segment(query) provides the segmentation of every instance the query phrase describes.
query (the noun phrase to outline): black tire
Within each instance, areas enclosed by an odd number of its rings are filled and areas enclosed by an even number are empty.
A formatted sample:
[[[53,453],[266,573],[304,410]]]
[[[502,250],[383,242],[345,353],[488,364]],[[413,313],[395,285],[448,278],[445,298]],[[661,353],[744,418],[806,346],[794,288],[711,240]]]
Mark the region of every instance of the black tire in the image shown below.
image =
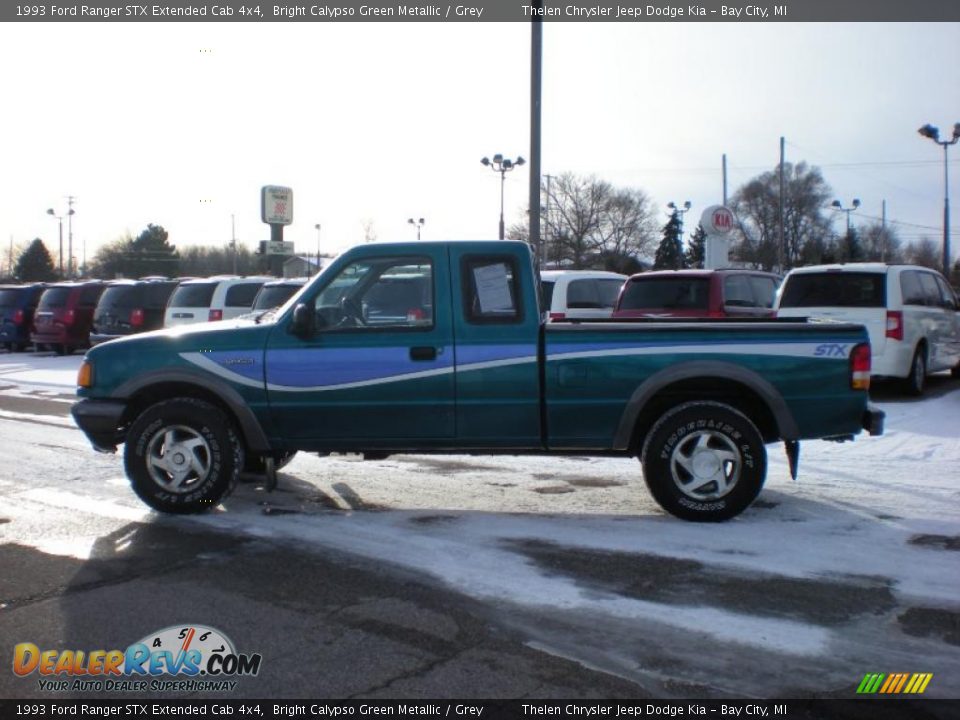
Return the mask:
[[[127,435],[124,454],[125,470],[135,492],[149,506],[161,512],[183,514],[204,512],[218,505],[234,488],[244,461],[243,445],[231,421],[223,411],[207,402],[191,398],[178,398],[151,405],[134,421]]]
[[[260,455],[247,454],[243,468],[243,473],[256,474],[264,474],[266,471],[264,460],[264,456]],[[289,464],[297,454],[297,451],[292,450],[274,455],[275,465],[275,470],[279,470]]]
[[[684,403],[668,411],[658,420],[647,434],[641,456],[645,481],[651,494],[664,510],[681,519],[700,522],[719,522],[735,517],[750,505],[762,489],[766,472],[766,453],[762,437],[752,421],[738,410],[726,404],[704,401]]]
[[[926,384],[926,377],[927,367],[925,350],[923,346],[919,346],[914,355],[911,365],[909,374],[905,380],[904,386],[906,392],[910,395],[918,397],[923,394]]]

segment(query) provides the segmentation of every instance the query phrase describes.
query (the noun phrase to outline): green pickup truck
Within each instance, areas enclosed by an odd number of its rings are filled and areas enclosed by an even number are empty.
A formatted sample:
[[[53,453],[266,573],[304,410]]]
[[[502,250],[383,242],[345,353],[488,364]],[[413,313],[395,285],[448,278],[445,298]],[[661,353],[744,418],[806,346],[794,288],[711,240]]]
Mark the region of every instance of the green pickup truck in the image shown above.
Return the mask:
[[[160,512],[193,513],[218,505],[245,469],[266,472],[268,487],[276,483],[276,469],[298,451],[363,453],[370,458],[397,453],[557,454],[638,456],[649,491],[665,510],[688,521],[722,521],[741,513],[760,493],[766,473],[765,444],[784,440],[794,477],[801,439],[849,440],[862,430],[882,434],[883,413],[868,405],[870,352],[866,330],[858,325],[773,321],[605,321],[545,323],[538,301],[537,278],[528,245],[511,241],[372,243],[345,252],[283,307],[255,318],[179,327],[111,341],[89,350],[81,367],[73,417],[98,451],[112,452],[123,442],[125,470],[138,497]]]

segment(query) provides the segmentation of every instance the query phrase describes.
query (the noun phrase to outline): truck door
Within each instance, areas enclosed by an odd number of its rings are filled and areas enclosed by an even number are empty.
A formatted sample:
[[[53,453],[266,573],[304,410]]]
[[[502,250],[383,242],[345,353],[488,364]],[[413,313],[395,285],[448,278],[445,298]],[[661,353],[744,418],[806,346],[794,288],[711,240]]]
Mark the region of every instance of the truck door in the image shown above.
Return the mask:
[[[445,246],[424,246],[413,252],[369,245],[339,260],[302,299],[316,318],[316,331],[303,338],[288,331],[292,317],[278,324],[267,341],[265,378],[274,429],[284,438],[318,441],[316,445],[369,447],[402,445],[412,439],[452,437],[455,433],[453,336],[449,296],[450,278]]]
[[[500,252],[479,252],[467,244],[462,248],[454,243],[450,245],[450,262],[454,291],[456,348],[457,440],[465,446],[534,448],[541,446],[540,417],[540,381],[538,353],[540,319],[531,262],[516,253]]]

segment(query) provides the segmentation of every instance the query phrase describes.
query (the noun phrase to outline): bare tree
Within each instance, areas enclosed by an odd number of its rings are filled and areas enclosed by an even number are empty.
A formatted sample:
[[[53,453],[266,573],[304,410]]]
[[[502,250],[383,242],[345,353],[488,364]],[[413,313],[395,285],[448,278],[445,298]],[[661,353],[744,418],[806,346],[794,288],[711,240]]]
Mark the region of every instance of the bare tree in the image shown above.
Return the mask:
[[[742,262],[769,270],[778,267],[782,259],[783,271],[804,262],[809,253],[808,244],[821,242],[829,233],[830,222],[822,213],[832,193],[819,169],[802,162],[797,164],[786,163],[783,168],[784,178],[783,219],[784,230],[783,247],[780,246],[780,224],[779,169],[774,169],[753,179],[736,191],[730,203],[739,221],[739,242],[734,252]]]
[[[885,227],[880,223],[874,223],[858,227],[860,245],[864,260],[894,263],[903,261],[901,241],[895,228]]]
[[[547,209],[543,214],[545,255],[545,263],[577,269],[599,267],[622,270],[639,256],[649,253],[656,239],[657,229],[650,200],[642,190],[615,187],[594,177],[579,177],[569,172],[554,178],[550,184],[548,195],[546,185],[541,189],[546,197]],[[511,237],[519,237],[514,232],[520,228],[511,228]]]
[[[904,255],[907,262],[937,270],[940,270],[942,266],[942,259],[939,244],[928,237],[924,237],[909,244],[904,251]]]

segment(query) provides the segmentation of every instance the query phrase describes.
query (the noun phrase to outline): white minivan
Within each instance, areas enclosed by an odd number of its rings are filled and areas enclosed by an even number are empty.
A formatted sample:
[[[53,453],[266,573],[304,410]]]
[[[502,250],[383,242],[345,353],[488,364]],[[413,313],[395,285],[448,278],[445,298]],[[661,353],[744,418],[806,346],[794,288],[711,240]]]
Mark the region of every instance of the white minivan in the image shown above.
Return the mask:
[[[580,271],[547,270],[541,272],[541,308],[546,313],[549,320],[610,318],[612,314],[623,284],[627,279],[626,275],[611,272],[586,270]]]
[[[940,273],[922,266],[873,263],[853,263],[795,268],[788,273],[777,295],[776,317],[807,317],[863,324],[871,337],[872,376],[902,378],[909,393],[922,394],[928,373],[947,370],[960,375],[960,314],[955,293]]]
[[[185,280],[181,282],[168,301],[164,318],[164,327],[172,327],[185,324],[232,319],[250,312],[258,292],[265,283],[277,279],[272,277],[251,277],[215,276],[209,278]]]

